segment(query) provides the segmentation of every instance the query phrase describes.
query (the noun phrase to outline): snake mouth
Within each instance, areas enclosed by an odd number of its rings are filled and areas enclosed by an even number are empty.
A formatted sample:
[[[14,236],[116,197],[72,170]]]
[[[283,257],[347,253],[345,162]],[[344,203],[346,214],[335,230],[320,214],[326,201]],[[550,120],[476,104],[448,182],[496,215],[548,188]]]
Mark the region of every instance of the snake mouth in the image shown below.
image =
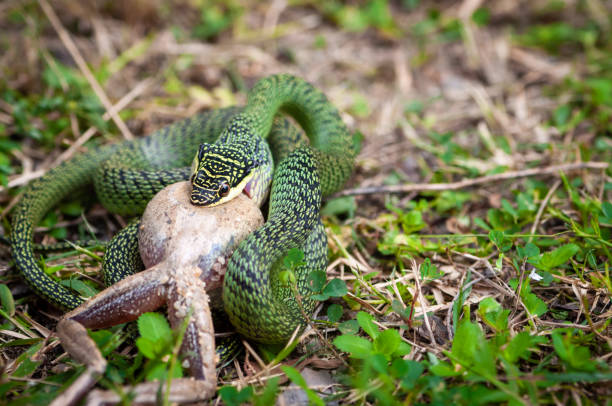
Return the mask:
[[[217,193],[212,191],[193,186],[192,191],[190,196],[190,200],[193,205],[200,206],[212,207],[222,203],[222,202]]]

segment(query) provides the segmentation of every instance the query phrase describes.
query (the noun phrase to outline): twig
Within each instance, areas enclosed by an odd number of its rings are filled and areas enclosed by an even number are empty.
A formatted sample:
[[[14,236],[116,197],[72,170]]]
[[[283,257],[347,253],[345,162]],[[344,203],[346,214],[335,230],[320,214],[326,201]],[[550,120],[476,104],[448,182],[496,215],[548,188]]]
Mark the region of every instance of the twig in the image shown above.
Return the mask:
[[[247,350],[253,357],[262,369],[266,369],[266,365],[265,362],[261,359],[257,353],[252,347],[246,340],[242,340],[242,343]]]
[[[285,10],[287,6],[287,2],[284,0],[275,0],[271,2],[265,15],[263,27],[263,32],[270,36],[273,35],[278,23],[281,13]]]
[[[153,81],[150,77],[138,83],[132,90],[126,94],[103,115],[102,119],[106,121],[119,112],[142,93]],[[51,166],[56,166],[73,156],[77,149],[90,139],[96,132],[97,128],[92,126],[84,133],[66,150],[55,159]]]
[[[121,118],[117,114],[112,111],[112,104],[102,88],[95,78],[67,30],[63,26],[52,8],[46,0],[39,0],[39,4],[64,45],[87,80],[94,91],[121,132],[125,139],[133,139],[134,137]]]
[[[291,285],[297,303],[303,318],[305,319],[307,323],[327,348],[331,350],[331,351],[337,359],[341,360],[344,365],[348,367],[348,364],[340,355],[335,349],[331,343],[324,337],[314,323],[311,318],[306,312],[303,306],[302,297],[299,292],[297,286]]]
[[[376,186],[350,189],[340,192],[334,195],[335,197],[386,193],[401,193],[431,191],[436,191],[457,190],[477,185],[517,178],[544,175],[556,174],[563,171],[573,171],[583,169],[604,169],[608,167],[610,163],[602,162],[582,162],[576,163],[556,165],[540,168],[536,168],[517,171],[513,171],[497,174],[462,180],[462,181],[447,183],[411,184]]]
[[[416,262],[413,258],[411,261],[412,265],[412,268],[415,278],[416,291],[414,301],[417,297],[421,297],[421,309],[425,325],[430,337],[431,342],[433,346],[438,345],[434,335],[429,319],[427,315],[426,303],[424,295],[422,294],[420,281],[419,278],[418,267]]]
[[[8,189],[23,185],[29,183],[30,181],[40,177],[48,171],[45,169],[40,169],[21,175],[16,178],[9,181],[6,188]],[[0,186],[0,193],[6,189]]]
[[[110,112],[117,113],[124,108],[141,94],[149,86],[153,83],[154,79],[149,78],[142,81],[126,94],[103,115],[102,119],[106,121],[111,118]],[[90,127],[66,150],[57,157],[49,167],[54,167],[65,161],[74,155],[77,149],[87,142],[97,131],[97,127]],[[23,185],[35,179],[40,177],[46,173],[48,169],[40,169],[35,171],[23,174],[9,181],[6,188],[8,189]],[[0,192],[4,191],[6,187],[0,186]]]
[[[531,236],[529,237],[528,242],[531,242],[539,224],[544,211],[548,204],[554,193],[560,185],[562,181],[557,180],[550,189],[541,204],[535,217],[534,222],[530,231]]]

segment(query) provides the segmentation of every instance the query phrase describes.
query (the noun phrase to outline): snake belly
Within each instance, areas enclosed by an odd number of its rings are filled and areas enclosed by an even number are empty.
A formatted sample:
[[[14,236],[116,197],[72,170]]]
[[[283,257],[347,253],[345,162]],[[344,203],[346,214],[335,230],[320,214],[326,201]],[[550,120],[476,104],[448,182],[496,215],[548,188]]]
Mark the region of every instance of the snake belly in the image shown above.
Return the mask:
[[[48,276],[37,264],[32,249],[33,229],[50,208],[77,189],[94,183],[98,199],[111,211],[127,215],[139,215],[153,195],[169,184],[190,178],[190,170],[188,166],[201,143],[255,148],[263,139],[268,142],[276,165],[273,173],[267,222],[240,244],[230,259],[223,289],[224,307],[232,323],[241,334],[258,341],[272,343],[284,342],[298,329],[304,325],[304,315],[312,311],[315,302],[308,299],[307,276],[313,269],[324,269],[327,262],[327,240],[319,213],[322,198],[338,190],[350,175],[355,154],[350,134],[335,108],[322,93],[305,81],[289,75],[275,75],[263,79],[250,91],[246,107],[215,110],[178,122],[142,139],[99,148],[62,164],[31,184],[15,209],[12,226],[11,246],[16,265],[27,283],[41,296],[58,307],[72,309],[84,300]],[[123,277],[121,272],[132,272],[135,265],[133,240],[128,232],[118,239],[105,257],[105,280],[110,283]],[[296,269],[297,292],[303,299],[297,302],[294,290],[280,281],[281,259],[292,247],[301,247],[307,259],[306,264]],[[288,114],[298,122],[309,138],[306,142],[287,120],[278,119],[277,114]]]

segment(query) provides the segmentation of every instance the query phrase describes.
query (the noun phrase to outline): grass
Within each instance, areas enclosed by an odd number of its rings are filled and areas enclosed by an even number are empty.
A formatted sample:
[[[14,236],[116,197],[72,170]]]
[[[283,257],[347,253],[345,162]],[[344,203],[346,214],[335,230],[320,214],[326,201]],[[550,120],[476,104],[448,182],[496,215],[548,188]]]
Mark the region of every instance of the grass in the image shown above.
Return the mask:
[[[299,396],[307,403],[382,404],[611,404],[612,171],[609,166],[547,175],[542,168],[557,164],[612,161],[612,50],[610,8],[605,2],[533,2],[519,7],[512,2],[487,2],[475,10],[449,2],[371,0],[362,2],[303,0],[266,6],[250,1],[143,2],[128,9],[112,2],[101,8],[69,2],[52,3],[100,85],[114,104],[135,89],[117,114],[133,134],[144,134],[196,111],[243,103],[246,91],[258,77],[285,70],[306,77],[327,93],[356,134],[361,150],[347,195],[328,200],[322,210],[329,238],[329,268],[312,274],[312,295],[322,304],[309,322],[310,329],[281,350],[252,345],[245,356],[220,370],[218,398],[226,404],[270,404],[279,397]],[[36,0],[0,5],[0,155],[1,213],[5,235],[10,232],[9,213],[25,184],[65,158],[64,152],[120,140],[122,135],[81,70],[75,65]],[[12,264],[9,251],[0,248],[0,404],[47,404],[84,371],[64,353],[53,332],[60,313],[29,292]],[[124,325],[90,333],[110,363],[98,387],[111,389],[182,374],[176,354],[181,334],[170,330],[162,314],[148,314],[139,319],[139,337],[134,342]],[[111,215],[86,194],[73,197],[43,219],[36,239],[46,243],[87,238],[108,239],[128,220]],[[40,255],[45,272],[86,297],[104,288],[98,275],[102,251],[80,249]],[[535,175],[494,182],[496,174],[535,168]],[[291,269],[302,260],[299,252],[291,252],[285,262],[287,284],[292,284]],[[451,183],[484,176],[480,185],[456,190]],[[403,193],[388,193],[389,188],[423,184]],[[441,190],[426,190],[432,183],[442,184]],[[375,187],[365,195],[359,187]]]

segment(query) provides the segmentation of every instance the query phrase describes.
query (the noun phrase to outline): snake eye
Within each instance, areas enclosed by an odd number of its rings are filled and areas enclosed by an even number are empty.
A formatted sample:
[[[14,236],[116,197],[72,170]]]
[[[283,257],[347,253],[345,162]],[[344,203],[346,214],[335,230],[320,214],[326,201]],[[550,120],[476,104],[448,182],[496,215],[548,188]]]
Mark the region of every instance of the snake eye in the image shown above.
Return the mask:
[[[219,192],[218,192],[221,197],[224,197],[228,195],[230,190],[230,186],[225,182],[224,182],[222,183],[221,183],[219,188]]]

